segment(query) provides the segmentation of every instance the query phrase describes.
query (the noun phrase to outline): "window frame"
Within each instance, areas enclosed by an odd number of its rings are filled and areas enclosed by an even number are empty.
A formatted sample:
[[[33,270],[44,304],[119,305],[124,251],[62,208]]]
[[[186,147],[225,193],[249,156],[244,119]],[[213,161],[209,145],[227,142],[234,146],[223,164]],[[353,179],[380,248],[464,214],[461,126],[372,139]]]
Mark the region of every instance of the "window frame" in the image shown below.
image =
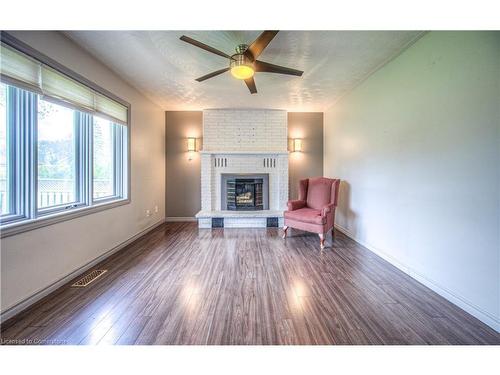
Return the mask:
[[[6,176],[7,180],[6,182],[7,200],[6,205],[8,208],[8,212],[0,215],[0,223],[8,222],[15,219],[19,210],[17,209],[16,190],[15,188],[16,184],[16,178],[18,174],[16,172],[16,164],[17,136],[16,128],[13,124],[10,107],[12,106],[11,90],[8,85],[2,83],[6,89],[5,96],[6,118],[5,117],[6,125],[6,155],[7,159],[6,164],[7,171]]]
[[[71,202],[39,208],[38,205],[38,193],[39,189],[38,178],[38,144],[38,117],[35,115],[35,126],[36,130],[34,133],[35,138],[34,143],[35,166],[34,170],[35,192],[36,199],[35,206],[35,218],[39,218],[44,216],[53,214],[59,212],[63,212],[75,208],[82,207],[87,205],[88,200],[84,194],[85,189],[81,189],[85,183],[83,171],[85,161],[82,155],[82,150],[88,147],[84,138],[82,138],[83,127],[80,120],[82,113],[70,107],[67,107],[73,110],[73,123],[75,138],[74,137],[75,151],[75,200]],[[34,111],[36,115],[38,112],[38,104],[40,100],[44,100],[52,104],[59,105],[61,104],[39,97],[38,96],[35,111]]]
[[[24,108],[33,106],[36,99],[36,95],[23,91],[18,91],[6,83],[7,89],[7,131],[9,143],[9,200],[10,212],[1,216],[0,223],[1,227],[24,220],[28,218],[30,209],[30,200],[27,194],[27,187],[26,182],[30,180],[28,162],[30,162],[29,150],[25,148],[32,126],[32,118],[28,115],[19,110],[20,107]],[[17,122],[22,126],[15,126]]]
[[[93,194],[94,181],[93,177],[93,163],[92,166],[92,191],[91,198],[93,203],[96,204],[103,203],[115,200],[119,197],[124,195],[123,173],[124,159],[125,153],[124,155],[123,145],[126,140],[124,136],[124,131],[123,126],[112,122],[113,126],[113,160],[114,165],[113,186],[113,195],[95,198]],[[93,135],[94,126],[92,126],[91,140],[93,140]],[[93,156],[93,141],[92,143],[92,154]],[[94,159],[92,156],[92,163]],[[102,119],[106,118],[100,117]]]
[[[127,120],[126,125],[119,126],[122,142],[126,142],[125,150],[122,143],[118,144],[121,150],[120,168],[116,167],[115,180],[115,185],[119,176],[121,188],[119,194],[100,200],[93,199],[93,169],[92,126],[82,126],[80,122],[84,116],[91,120],[93,116],[75,108],[75,114],[80,114],[78,121],[78,131],[76,135],[81,146],[77,151],[78,166],[77,177],[80,181],[77,196],[79,200],[75,203],[37,209],[38,183],[37,174],[38,170],[37,157],[38,152],[37,133],[37,115],[23,122],[25,126],[18,128],[15,132],[16,151],[9,148],[9,157],[15,152],[15,168],[8,173],[17,173],[14,180],[16,185],[12,192],[22,191],[15,199],[16,214],[4,215],[0,218],[0,234],[2,238],[90,214],[131,203],[131,181],[130,177],[131,159],[131,105],[127,102],[22,42],[2,30],[1,41],[79,82],[127,107]],[[5,84],[14,86],[22,90],[30,90],[17,84],[11,84],[6,79]],[[36,111],[37,93],[30,92],[34,98]],[[13,119],[8,121],[8,127],[15,123]]]

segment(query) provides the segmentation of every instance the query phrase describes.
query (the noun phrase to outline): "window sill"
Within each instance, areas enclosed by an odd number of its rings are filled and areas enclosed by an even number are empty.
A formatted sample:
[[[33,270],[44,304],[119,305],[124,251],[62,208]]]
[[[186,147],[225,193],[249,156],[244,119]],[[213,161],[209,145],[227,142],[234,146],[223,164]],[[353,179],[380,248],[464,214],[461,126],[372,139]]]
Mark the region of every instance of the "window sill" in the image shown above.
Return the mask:
[[[35,219],[31,219],[4,225],[0,228],[0,238],[4,238],[43,227],[74,219],[80,217],[120,206],[125,205],[130,203],[130,199],[121,199],[110,202],[105,202],[88,207],[84,207],[73,209],[68,212],[60,212]]]

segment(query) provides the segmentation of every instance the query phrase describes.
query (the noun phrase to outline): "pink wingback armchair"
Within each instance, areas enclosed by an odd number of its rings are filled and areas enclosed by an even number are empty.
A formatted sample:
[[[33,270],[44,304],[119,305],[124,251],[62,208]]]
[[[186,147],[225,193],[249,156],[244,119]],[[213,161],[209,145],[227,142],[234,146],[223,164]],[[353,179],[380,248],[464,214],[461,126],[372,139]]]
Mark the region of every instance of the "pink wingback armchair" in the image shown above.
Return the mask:
[[[286,238],[288,228],[290,227],[319,234],[321,249],[324,249],[325,236],[331,229],[333,237],[334,229],[335,209],[337,205],[338,195],[340,180],[321,177],[300,180],[299,191],[299,199],[288,201],[288,210],[284,212],[284,231],[283,238]]]

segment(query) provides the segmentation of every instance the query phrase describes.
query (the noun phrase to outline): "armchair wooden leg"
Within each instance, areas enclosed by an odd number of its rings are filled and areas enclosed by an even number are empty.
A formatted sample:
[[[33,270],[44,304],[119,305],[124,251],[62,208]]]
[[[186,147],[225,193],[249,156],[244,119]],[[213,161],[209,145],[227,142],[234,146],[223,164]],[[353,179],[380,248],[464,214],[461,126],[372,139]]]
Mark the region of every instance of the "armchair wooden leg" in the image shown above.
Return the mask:
[[[325,246],[325,235],[323,234],[319,234],[320,242],[320,246],[321,250],[323,250]]]
[[[289,226],[284,226],[283,228],[284,234],[283,232],[282,238],[285,239],[287,235],[288,227]]]

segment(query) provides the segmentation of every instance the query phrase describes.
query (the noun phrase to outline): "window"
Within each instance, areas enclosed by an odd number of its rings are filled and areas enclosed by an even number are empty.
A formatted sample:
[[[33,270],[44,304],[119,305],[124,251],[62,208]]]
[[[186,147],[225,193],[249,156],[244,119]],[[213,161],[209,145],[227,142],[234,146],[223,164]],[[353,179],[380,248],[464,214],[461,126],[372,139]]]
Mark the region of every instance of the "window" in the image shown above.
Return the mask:
[[[23,215],[24,209],[24,203],[19,200],[24,191],[22,184],[22,178],[20,170],[20,156],[18,152],[20,142],[24,133],[21,127],[16,126],[16,120],[24,118],[23,114],[19,114],[18,118],[14,117],[12,111],[24,98],[16,95],[16,91],[6,84],[0,83],[0,223],[5,223],[17,220]]]
[[[37,208],[42,209],[76,202],[79,183],[77,176],[77,156],[78,144],[77,140],[78,126],[75,120],[77,114],[74,110],[39,99],[38,104],[38,127],[37,132],[38,140],[37,144],[38,154],[37,158],[38,170]]]
[[[2,44],[2,55],[0,93],[0,227],[2,236],[8,235],[116,205],[128,203],[128,106],[106,96],[91,87],[86,86],[44,64]]]
[[[0,190],[2,225],[21,225],[25,222],[69,212],[73,209],[89,208],[103,204],[126,199],[125,181],[127,160],[126,155],[126,127],[109,120],[48,100],[37,94],[11,85],[1,84],[0,109],[1,120],[0,127]]]
[[[10,169],[9,166],[9,145],[7,119],[7,86],[0,83],[0,216],[8,215],[11,211],[9,195],[9,187],[11,180],[9,176]]]
[[[116,156],[117,152],[117,146],[116,137],[120,130],[118,125],[102,118],[94,117],[93,130],[93,198],[96,200],[112,197],[117,194],[117,190],[116,177],[114,173],[117,160]]]

